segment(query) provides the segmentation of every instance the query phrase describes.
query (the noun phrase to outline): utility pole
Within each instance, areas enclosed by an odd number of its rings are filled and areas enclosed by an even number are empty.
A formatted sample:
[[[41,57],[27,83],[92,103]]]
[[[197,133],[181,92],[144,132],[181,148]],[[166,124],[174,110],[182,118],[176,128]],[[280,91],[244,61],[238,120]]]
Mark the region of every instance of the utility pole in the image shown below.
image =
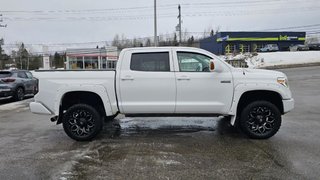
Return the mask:
[[[154,0],[154,45],[155,47],[158,46],[158,42],[157,31],[157,15],[156,4],[156,0]]]
[[[181,8],[180,3],[178,7],[179,13],[178,17],[179,21],[178,28],[177,28],[179,31],[179,43],[181,47],[182,41],[182,28],[181,13]]]

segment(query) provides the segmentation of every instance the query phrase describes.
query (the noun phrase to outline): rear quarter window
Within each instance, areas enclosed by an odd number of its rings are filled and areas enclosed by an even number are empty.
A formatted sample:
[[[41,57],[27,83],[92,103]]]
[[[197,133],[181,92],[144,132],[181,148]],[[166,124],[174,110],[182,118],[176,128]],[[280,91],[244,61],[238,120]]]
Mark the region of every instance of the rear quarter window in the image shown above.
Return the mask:
[[[10,77],[12,73],[10,72],[0,72],[0,78],[3,78]]]
[[[165,72],[170,71],[169,54],[169,52],[155,52],[153,53],[133,53],[131,57],[130,68],[131,70],[140,71],[161,71]]]

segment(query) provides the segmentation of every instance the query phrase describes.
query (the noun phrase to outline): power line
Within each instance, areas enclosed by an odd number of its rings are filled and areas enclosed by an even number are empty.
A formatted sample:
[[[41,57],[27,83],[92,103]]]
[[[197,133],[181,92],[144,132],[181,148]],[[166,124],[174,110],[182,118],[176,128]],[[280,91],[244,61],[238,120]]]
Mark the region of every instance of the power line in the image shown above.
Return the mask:
[[[294,26],[281,28],[269,29],[265,29],[266,31],[273,30],[279,30],[294,29],[308,28],[311,27],[320,27],[320,24],[311,24],[313,25],[308,25],[298,26]]]
[[[143,15],[130,15],[122,16],[124,15],[112,16],[99,16],[81,17],[77,16],[71,17],[28,17],[30,18],[24,17],[6,17],[5,19],[8,21],[104,21],[127,20],[141,20],[153,18],[151,14],[145,14]],[[307,11],[308,12],[316,10],[319,11],[320,7],[316,6],[312,7],[307,7],[291,8],[287,8],[287,11],[281,11],[281,9],[271,9],[257,10],[253,10],[247,11],[249,10],[235,11],[211,11],[189,12],[185,12],[183,16],[190,17],[213,16],[238,16],[242,15],[261,14],[271,14],[296,13],[296,10],[299,10],[300,13],[303,12]],[[165,13],[157,15],[160,18],[170,18],[175,16],[175,14],[173,13]]]
[[[58,14],[65,13],[69,14],[76,13],[97,13],[114,12],[121,11],[126,12],[129,10],[143,10],[147,9],[152,10],[154,6],[139,6],[135,7],[128,7],[114,8],[92,9],[81,9],[53,10],[1,10],[0,13],[10,13],[8,14],[17,13],[24,13],[35,14],[54,13],[60,13]],[[254,5],[260,6],[262,4],[269,4],[274,5],[274,3],[278,3],[289,2],[292,4],[292,1],[300,2],[300,0],[267,0],[269,1],[261,0],[257,0],[251,1],[241,0],[243,1],[239,1],[217,2],[209,2],[187,3],[182,3],[181,5],[186,7],[204,6],[209,7],[207,6],[212,6],[216,7],[228,5],[228,6],[243,5],[243,6]],[[164,4],[162,5],[158,5],[157,8],[160,9],[175,9],[177,5],[178,4]],[[317,2],[317,0],[304,0],[304,2],[308,2],[309,1],[313,2]]]

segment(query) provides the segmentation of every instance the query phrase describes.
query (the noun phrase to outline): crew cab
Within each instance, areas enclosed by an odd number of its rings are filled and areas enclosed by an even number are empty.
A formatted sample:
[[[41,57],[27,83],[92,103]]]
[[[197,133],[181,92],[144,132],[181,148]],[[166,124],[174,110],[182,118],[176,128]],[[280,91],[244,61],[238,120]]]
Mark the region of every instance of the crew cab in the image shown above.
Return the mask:
[[[185,47],[153,47],[149,48],[131,48],[122,50],[115,71],[100,70],[40,71],[35,72],[35,76],[39,79],[39,91],[35,96],[35,101],[30,103],[30,108],[33,113],[52,115],[51,120],[63,125],[66,134],[74,140],[85,141],[95,138],[102,129],[104,122],[113,119],[119,113],[129,116],[224,116],[230,119],[231,124],[238,127],[247,135],[252,138],[263,139],[271,137],[279,130],[281,123],[281,116],[294,108],[294,101],[289,89],[286,75],[281,72],[266,70],[234,68],[215,55],[202,49]]]

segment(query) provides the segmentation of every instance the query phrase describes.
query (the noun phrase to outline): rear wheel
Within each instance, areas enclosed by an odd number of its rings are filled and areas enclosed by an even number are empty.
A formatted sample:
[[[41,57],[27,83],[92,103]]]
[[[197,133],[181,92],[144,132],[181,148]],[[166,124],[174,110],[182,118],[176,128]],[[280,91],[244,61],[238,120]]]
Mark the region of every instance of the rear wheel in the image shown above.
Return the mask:
[[[96,109],[89,105],[85,104],[77,104],[70,107],[65,114],[63,120],[63,126],[64,130],[69,137],[75,140],[80,141],[87,141],[91,140],[97,136],[100,132],[102,130],[103,124],[102,119],[99,113],[98,113]]]
[[[24,93],[24,89],[22,87],[18,87],[15,92],[14,96],[14,100],[19,101],[23,100],[25,95]]]
[[[273,104],[269,102],[265,101],[257,101],[249,104],[244,108],[241,114],[240,122],[240,126],[243,132],[251,138],[258,139],[266,139],[271,137],[275,134],[276,134],[279,129],[281,125],[281,116],[280,112],[277,107]]]

